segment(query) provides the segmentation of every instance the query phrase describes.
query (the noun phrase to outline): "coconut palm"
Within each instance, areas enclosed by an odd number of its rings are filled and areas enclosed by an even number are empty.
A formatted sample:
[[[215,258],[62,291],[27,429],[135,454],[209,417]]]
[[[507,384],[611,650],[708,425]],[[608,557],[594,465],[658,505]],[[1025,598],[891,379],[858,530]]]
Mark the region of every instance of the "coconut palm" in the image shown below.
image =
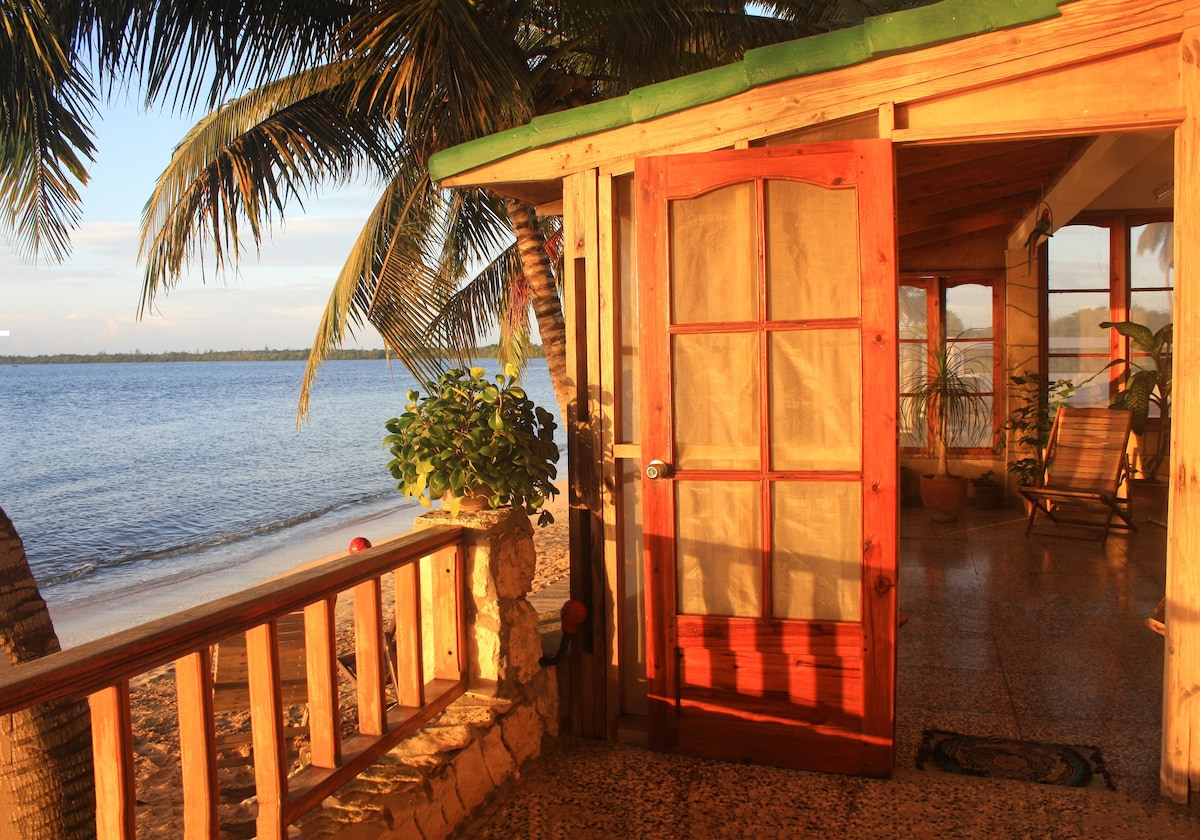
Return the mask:
[[[424,166],[432,152],[527,121],[530,117],[737,59],[745,48],[858,22],[864,13],[922,4],[925,0],[814,0],[758,4],[764,18],[748,16],[745,3],[695,0],[564,0],[509,4],[498,0],[194,0],[184,3],[155,0],[0,0],[0,225],[28,256],[65,257],[93,150],[89,121],[104,94],[138,85],[150,103],[214,107],[238,91],[186,136],[146,209],[142,312],[177,281],[188,258],[210,250],[218,270],[236,263],[244,230],[256,246],[288,204],[319,186],[372,174],[383,191],[331,293],[312,351],[305,392],[323,355],[366,321],[376,325],[392,350],[418,370],[427,370],[432,350],[459,353],[498,318],[511,354],[528,341],[528,309],[531,302],[562,401],[564,332],[553,265],[557,230],[523,204],[474,191],[443,191],[430,182]],[[18,815],[7,835],[40,839],[92,834],[87,707],[68,703],[15,716],[0,743],[0,813]],[[0,515],[0,647],[14,663],[57,650],[57,639],[13,526]]]
[[[321,186],[369,175],[384,188],[339,275],[313,342],[301,396],[301,414],[318,366],[327,353],[369,321],[391,349],[423,382],[435,379],[447,356],[464,362],[482,333],[500,322],[502,361],[521,361],[530,331],[528,312],[532,306],[561,408],[566,411],[565,327],[547,230],[530,205],[472,190],[443,190],[427,178],[426,162],[436,151],[527,122],[533,116],[627,92],[634,87],[736,60],[750,46],[799,37],[860,19],[866,4],[825,2],[763,4],[772,17],[747,15],[746,3],[685,0],[648,4],[631,0],[586,0],[528,3],[429,0],[360,4],[322,63],[298,67],[295,72],[252,89],[209,114],[183,139],[147,204],[143,227],[143,313],[151,309],[157,296],[175,286],[191,259],[206,254],[218,274],[236,265],[245,233],[256,247],[289,205]]]

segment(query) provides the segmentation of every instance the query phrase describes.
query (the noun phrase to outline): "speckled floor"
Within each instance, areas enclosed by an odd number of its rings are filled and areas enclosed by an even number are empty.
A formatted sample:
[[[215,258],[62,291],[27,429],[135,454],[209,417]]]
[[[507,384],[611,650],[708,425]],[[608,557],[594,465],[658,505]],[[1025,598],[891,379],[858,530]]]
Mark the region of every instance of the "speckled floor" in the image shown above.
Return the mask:
[[[958,524],[931,524],[921,509],[905,509],[902,518],[900,609],[908,618],[899,638],[895,771],[891,780],[880,781],[660,755],[633,746],[563,737],[548,740],[544,754],[459,833],[460,838],[927,838],[1200,838],[1200,805],[1176,806],[1158,796],[1163,639],[1143,626],[1164,591],[1165,531],[1149,523],[1132,535],[1114,531],[1106,545],[1060,535],[1051,525],[1027,539],[1019,512],[970,510]],[[1100,747],[1117,791],[1089,791],[1015,782],[949,776],[916,770],[915,757],[923,730],[932,729]]]

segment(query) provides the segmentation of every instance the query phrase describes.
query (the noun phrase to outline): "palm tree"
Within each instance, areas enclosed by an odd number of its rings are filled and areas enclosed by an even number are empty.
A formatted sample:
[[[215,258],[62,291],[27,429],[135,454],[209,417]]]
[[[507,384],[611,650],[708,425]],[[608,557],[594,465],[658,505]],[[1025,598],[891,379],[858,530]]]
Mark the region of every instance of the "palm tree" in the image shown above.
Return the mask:
[[[89,708],[86,700],[59,700],[33,707],[0,719],[0,836],[26,838],[30,840],[95,837],[93,772]],[[33,579],[20,537],[4,511],[0,507],[0,617],[0,671],[60,650],[45,604]]]
[[[426,162],[436,151],[527,122],[533,116],[628,92],[635,87],[737,60],[747,47],[800,37],[861,19],[863,11],[915,3],[816,2],[761,4],[773,17],[754,17],[743,2],[596,0],[519,3],[430,0],[359,4],[323,59],[251,90],[211,112],[183,139],[148,202],[143,222],[142,255],[146,262],[141,313],[177,283],[190,260],[206,253],[219,274],[237,263],[244,231],[257,247],[288,206],[321,185],[372,175],[384,188],[336,282],[313,343],[302,389],[301,416],[318,366],[327,353],[368,321],[377,328],[391,351],[423,381],[434,380],[446,355],[463,362],[486,329],[501,323],[501,360],[521,362],[530,332],[528,313],[532,307],[564,417],[568,390],[564,320],[547,229],[530,205],[472,190],[443,190],[427,178]]]
[[[432,152],[527,121],[530,117],[734,60],[747,48],[855,23],[866,13],[921,4],[929,0],[813,0],[757,4],[767,18],[749,16],[743,1],[547,0],[512,4],[495,0],[199,0],[187,4],[149,0],[0,0],[0,227],[19,242],[26,257],[65,258],[94,149],[89,123],[102,96],[130,82],[139,83],[149,102],[215,107],[234,91],[250,91],[219,107],[186,137],[147,207],[144,229],[145,276],[141,312],[177,281],[187,258],[211,247],[218,270],[238,259],[240,221],[257,244],[287,203],[318,185],[373,173],[384,189],[337,281],[313,346],[303,391],[306,395],[321,359],[353,328],[375,324],[393,351],[417,371],[429,370],[433,350],[461,354],[498,316],[510,353],[518,356],[528,336],[528,304],[532,302],[561,402],[565,394],[564,325],[553,266],[557,230],[524,204],[474,191],[442,191],[430,182],[424,166]],[[86,704],[50,704],[0,721],[0,812],[12,815],[11,834],[30,840],[93,834],[90,737]],[[57,638],[14,526],[0,510],[0,648],[14,664],[58,650]],[[473,265],[485,265],[466,283]]]

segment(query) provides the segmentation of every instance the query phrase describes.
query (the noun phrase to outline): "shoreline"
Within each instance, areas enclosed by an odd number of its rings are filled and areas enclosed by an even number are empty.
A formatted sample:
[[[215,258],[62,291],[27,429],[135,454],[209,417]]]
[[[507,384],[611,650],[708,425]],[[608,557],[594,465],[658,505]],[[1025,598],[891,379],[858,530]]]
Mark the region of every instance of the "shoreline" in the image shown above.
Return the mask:
[[[352,518],[323,522],[319,519],[276,532],[269,540],[211,552],[220,562],[208,561],[208,568],[190,569],[148,580],[142,579],[119,584],[108,590],[93,591],[59,601],[53,600],[53,590],[46,602],[62,648],[77,646],[236,592],[344,551],[353,537],[362,536],[375,543],[412,531],[415,518],[430,510],[404,499]],[[538,591],[566,574],[566,555],[568,550],[566,489],[565,482],[559,485],[560,494],[545,505],[555,517],[555,523],[545,528],[533,527],[538,557],[538,571],[532,591]]]
[[[244,589],[305,565],[344,551],[353,537],[363,536],[374,542],[411,531],[414,520],[427,509],[412,504],[397,506],[392,506],[348,520],[322,523],[319,519],[277,532],[270,540],[208,552],[219,561],[209,560],[206,567],[188,569],[149,580],[133,580],[99,592],[93,592],[55,602],[52,591],[47,601],[54,627],[64,650]]]

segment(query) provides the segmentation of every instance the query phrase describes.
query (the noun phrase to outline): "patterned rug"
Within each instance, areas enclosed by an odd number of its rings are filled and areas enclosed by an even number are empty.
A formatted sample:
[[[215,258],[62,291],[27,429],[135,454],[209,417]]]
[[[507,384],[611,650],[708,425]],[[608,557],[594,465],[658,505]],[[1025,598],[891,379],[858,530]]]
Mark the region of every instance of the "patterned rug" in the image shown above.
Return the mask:
[[[987,737],[969,736],[937,730],[926,730],[915,762],[919,770],[1083,788],[1115,790],[1098,748],[1085,746],[1070,746]]]

